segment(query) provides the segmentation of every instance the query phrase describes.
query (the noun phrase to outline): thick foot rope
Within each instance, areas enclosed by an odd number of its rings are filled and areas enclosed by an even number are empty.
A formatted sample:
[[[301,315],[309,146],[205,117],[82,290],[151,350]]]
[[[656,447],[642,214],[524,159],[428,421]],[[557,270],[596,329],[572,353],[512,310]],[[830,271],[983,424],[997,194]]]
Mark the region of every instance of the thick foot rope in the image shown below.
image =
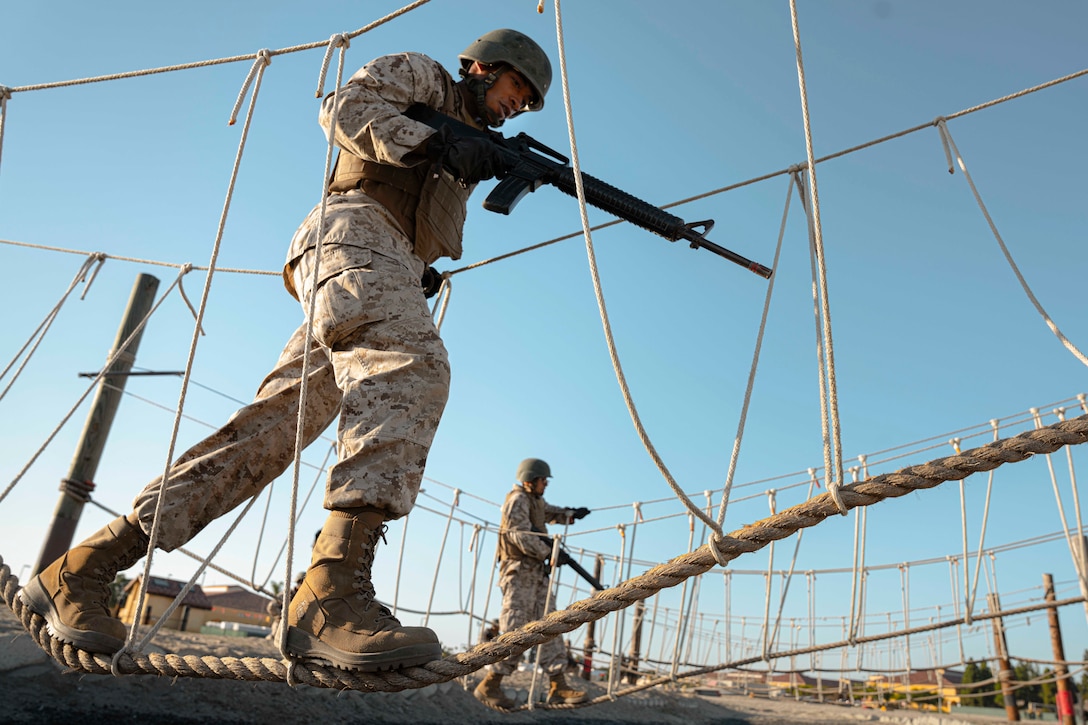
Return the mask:
[[[707,544],[618,585],[469,650],[419,666],[384,672],[356,672],[301,662],[293,666],[292,681],[318,687],[375,692],[396,692],[449,681],[469,674],[567,632],[714,568],[717,561]],[[869,505],[996,468],[1003,464],[1022,461],[1032,456],[1088,441],[1088,414],[997,441],[958,454],[843,486],[838,493],[847,509]],[[288,664],[271,658],[221,658],[191,655],[122,653],[117,661],[120,674],[154,674],[173,677],[202,677],[243,680],[288,681]],[[727,562],[841,513],[831,495],[826,493],[734,532],[718,541],[718,551]],[[0,594],[36,642],[57,661],[73,669],[96,674],[110,674],[113,656],[90,653],[50,637],[43,618],[29,611],[18,597],[19,582],[0,556]],[[563,709],[573,705],[550,705],[541,707]]]

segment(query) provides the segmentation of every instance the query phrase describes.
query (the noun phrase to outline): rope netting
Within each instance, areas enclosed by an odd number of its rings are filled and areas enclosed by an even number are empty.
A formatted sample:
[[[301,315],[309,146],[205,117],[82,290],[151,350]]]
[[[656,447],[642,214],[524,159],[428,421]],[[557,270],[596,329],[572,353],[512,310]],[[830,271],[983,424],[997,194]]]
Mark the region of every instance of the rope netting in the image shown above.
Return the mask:
[[[735,531],[719,540],[717,556],[708,544],[541,619],[463,652],[419,666],[387,672],[357,672],[317,666],[307,662],[288,665],[270,658],[228,658],[167,654],[119,654],[114,657],[90,653],[50,637],[43,619],[25,608],[18,596],[19,582],[0,557],[0,591],[7,604],[39,645],[58,661],[74,669],[97,674],[152,674],[177,677],[212,677],[243,680],[293,681],[318,687],[390,692],[422,687],[462,677],[644,599],[715,568],[717,557],[730,561],[841,513],[831,493],[823,493],[805,502]],[[1088,414],[956,454],[842,486],[839,495],[847,509],[867,506],[982,472],[1088,441]],[[547,707],[569,708],[583,705],[552,705]]]
[[[26,609],[17,595],[20,583],[0,556],[0,594],[37,643],[57,661],[82,672],[277,681],[367,692],[394,692],[446,682],[521,653],[534,646],[692,580],[747,553],[754,552],[834,516],[982,472],[1088,441],[1088,415],[1066,420],[985,445],[891,473],[843,482],[830,314],[815,172],[817,164],[934,126],[947,150],[950,146],[1000,247],[1027,295],[1054,334],[1085,365],[1088,360],[1058,329],[1025,282],[989,215],[949,134],[946,121],[1088,74],[1087,69],[818,159],[813,151],[796,8],[790,3],[805,130],[806,162],[661,206],[667,209],[785,174],[801,193],[809,229],[816,302],[824,438],[828,440],[823,468],[827,492],[726,535],[721,528],[744,423],[743,413],[717,520],[711,516],[712,506],[698,507],[682,491],[657,455],[634,409],[612,341],[593,254],[591,232],[620,223],[620,219],[591,227],[577,173],[582,230],[443,273],[440,302],[434,309],[444,315],[450,298],[452,276],[578,236],[584,235],[612,363],[641,442],[689,514],[711,529],[710,542],[519,629],[426,665],[387,672],[355,672],[303,662],[288,662],[270,658],[224,658],[190,655],[122,652],[114,656],[89,653],[51,637],[42,618]],[[352,33],[337,34],[325,41],[202,62],[63,82],[0,89],[0,151],[3,143],[4,120],[12,94],[246,61],[253,64],[229,119],[233,125],[246,93],[253,87],[228,193],[208,265],[197,267],[4,240],[0,243],[88,256],[78,280],[90,265],[110,259],[182,268],[181,276],[194,269],[208,272],[198,310],[186,300],[196,319],[167,464],[171,458],[213,273],[222,272],[279,276],[279,272],[218,267],[216,261],[236,176],[264,71],[275,55],[326,47],[316,96],[320,98],[333,49],[342,50],[336,83],[341,79],[344,52],[352,39],[430,1],[419,0]],[[583,707],[673,680],[782,657],[929,630],[923,626],[885,635],[863,636],[852,620],[850,636],[840,642],[759,655],[677,674],[675,656],[671,674],[574,705],[536,705],[548,709]],[[560,2],[555,3],[564,98],[574,167],[577,172],[578,157],[568,90]],[[998,615],[968,613],[942,627]],[[293,493],[289,542],[294,541],[295,502]],[[294,491],[297,487],[300,450],[296,450]],[[150,556],[144,569],[144,583],[150,578]],[[1044,606],[1084,601],[1083,597]],[[47,329],[59,306],[42,325]],[[292,542],[287,549],[287,562],[292,561]],[[331,142],[324,177],[328,177]],[[0,496],[1,502],[15,481]],[[1037,607],[1010,611],[1036,611]]]

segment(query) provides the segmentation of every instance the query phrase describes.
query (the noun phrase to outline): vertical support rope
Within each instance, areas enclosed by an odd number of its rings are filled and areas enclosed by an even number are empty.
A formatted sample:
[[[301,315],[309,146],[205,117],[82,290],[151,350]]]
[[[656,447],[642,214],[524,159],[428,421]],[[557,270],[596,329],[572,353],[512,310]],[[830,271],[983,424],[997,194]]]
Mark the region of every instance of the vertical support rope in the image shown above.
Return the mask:
[[[4,134],[5,123],[7,112],[7,102],[11,97],[11,89],[6,86],[0,85],[0,161],[2,157]]]
[[[773,639],[770,622],[770,603],[773,578],[774,564],[775,541],[771,541],[767,547],[768,557],[767,570],[765,576],[765,586],[762,655],[769,665],[771,664],[770,657],[770,647]],[[773,488],[766,492],[771,517],[776,514],[776,492]]]
[[[732,572],[726,569],[723,573],[723,592],[725,619],[725,647],[726,655],[722,661],[727,661],[732,658],[731,652],[732,644],[731,640],[732,636],[731,597],[731,580]]]
[[[438,577],[445,548],[454,514],[459,503],[460,489],[455,489],[453,493],[453,497],[440,545],[436,562],[432,585],[427,607],[423,622],[424,628],[428,625],[434,598],[437,587]]]
[[[394,584],[393,600],[390,604],[390,608],[394,616],[396,616],[397,610],[397,603],[399,599],[399,591],[405,551],[408,525],[412,515],[409,513],[403,517],[403,523],[402,534],[398,553],[396,574]]]
[[[0,393],[0,401],[4,398],[21,374],[44,338],[71,293],[80,282],[88,279],[88,273],[94,267],[95,273],[90,278],[84,291],[84,296],[97,273],[106,260],[106,256],[101,252],[90,254],[84,261],[64,293],[23,345],[15,354],[12,359],[0,374],[0,381],[4,378],[23,354],[27,352],[25,357],[6,387]]]
[[[329,460],[336,451],[336,446],[335,442],[328,446],[325,457],[318,468],[313,481],[300,507],[304,511],[324,473],[327,468]],[[254,588],[263,589],[270,579],[284,554],[289,542],[289,536],[285,535],[279,550],[262,583]],[[290,594],[290,581],[284,581],[285,591],[280,592],[282,611],[287,612],[288,598]],[[296,527],[302,515],[301,511],[294,518]]]
[[[179,285],[181,277],[190,271],[191,267],[187,265],[181,269],[173,284],[165,291],[155,303],[144,318],[126,340],[122,342],[108,358],[98,374],[93,378],[84,391],[65,415],[61,419],[39,447],[32,455],[0,495],[0,502],[4,499],[29,470],[79,408],[83,402],[94,390],[118,357],[126,353],[128,347],[137,335],[141,334],[148,321],[174,288]]]
[[[556,536],[551,540],[552,548],[550,557],[551,567],[548,580],[548,589],[546,594],[544,611],[548,612],[553,604],[553,594],[556,589],[559,568],[558,563],[560,557],[561,545],[560,537]],[[542,647],[538,645],[535,651],[534,665],[530,684],[528,702],[528,710],[533,711],[535,704],[535,691],[542,654]]]
[[[827,396],[822,405],[822,413],[828,422],[826,427],[830,434],[830,440],[824,440],[826,489],[832,494],[842,515],[847,515],[847,509],[838,496],[838,491],[842,484],[843,472],[834,354],[826,273],[826,261],[821,228],[818,191],[806,86],[796,5],[796,0],[790,0],[791,19],[796,56],[804,128],[807,164],[810,180],[810,193],[815,251],[817,263],[821,304],[822,334],[825,345],[825,363],[827,371]],[[832,465],[835,473],[832,478]]]
[[[866,507],[859,507],[855,512],[854,541],[852,563],[851,592],[850,624],[847,637],[852,641],[856,640],[861,613],[860,573],[864,570],[865,562],[864,553],[867,530]],[[858,468],[851,469],[856,480],[859,468],[862,472],[863,479],[868,477],[868,472],[865,455],[860,455]],[[809,469],[810,475],[814,475],[813,469]]]
[[[780,593],[778,609],[776,614],[775,623],[775,631],[778,631],[783,615],[790,584],[794,575],[799,555],[800,548],[803,536],[803,530],[798,530],[795,544],[788,571],[785,573]],[[814,482],[810,482],[810,484],[806,498],[811,499]],[[772,495],[775,493],[773,489],[767,494]],[[774,507],[772,506],[772,516],[774,513]]]
[[[268,50],[262,50],[257,53],[232,117],[231,123],[244,94],[252,82],[253,90],[241,133],[215,238],[207,269],[182,381],[165,463],[155,507],[151,530],[149,534],[148,554],[145,560],[137,602],[125,648],[121,652],[127,650],[135,640],[147,594],[147,589],[160,527],[161,512],[169,482],[169,476],[174,457],[174,453],[199,339],[202,334],[202,325],[221,247],[226,222],[255,109],[265,69],[271,63],[271,56]]]
[[[685,579],[681,589],[680,604],[677,614],[677,629],[670,673],[670,678],[675,680],[678,669],[678,663],[683,631],[683,627],[686,626],[685,613],[685,603],[688,592],[689,584],[690,580]],[[694,516],[689,512],[688,514],[689,526],[689,533],[688,552],[692,551],[694,534]]]
[[[468,598],[465,604],[465,608],[469,614],[468,621],[467,646],[471,649],[475,643],[475,604],[476,584],[482,550],[482,534],[486,531],[481,524],[474,524],[468,547],[472,556],[472,569],[470,578]],[[486,622],[485,618],[480,620]]]
[[[949,132],[944,118],[939,118],[936,123],[947,156],[949,147],[955,155],[956,160],[987,223],[1005,258],[1025,293],[1050,330],[1069,351],[1083,364],[1088,366],[1088,357],[1075,346],[1061,331],[1038,300],[1016,264],[981,197],[966,166],[965,162]]]
[[[561,0],[555,0],[555,11],[558,48],[564,104],[571,150],[571,163],[576,186],[578,203],[594,290],[600,313],[608,351],[624,401],[639,438],[658,469],[676,496],[692,514],[704,521],[715,533],[714,541],[720,541],[723,534],[720,526],[706,515],[690,500],[677,483],[650,440],[636,408],[619,359],[603,295],[592,239],[586,206],[584,187],[581,173],[574,128],[567,69],[561,9]],[[718,546],[711,546],[715,559],[723,566],[728,562],[718,551]]]
[[[727,507],[733,483],[751,397],[759,362],[760,354],[775,283],[775,275],[768,282],[763,310],[756,339],[755,347],[733,446],[727,471],[726,480],[721,499],[717,518],[718,532],[724,527]],[[793,190],[794,174],[787,185],[787,192],[772,268],[777,269],[779,258],[783,243]]]
[[[321,182],[321,199],[318,226],[318,233],[313,253],[314,259],[309,296],[303,301],[306,308],[306,332],[303,346],[302,365],[295,439],[292,466],[292,481],[288,520],[288,551],[286,559],[285,581],[291,581],[299,479],[301,471],[301,457],[305,444],[305,422],[308,397],[313,337],[313,322],[316,309],[316,286],[320,276],[320,264],[328,202],[328,185],[332,167],[341,99],[337,98],[333,104],[324,171]],[[287,626],[281,627],[277,644],[281,656],[290,663],[288,671],[288,682],[293,684],[293,668],[296,660],[287,651]],[[340,42],[336,79],[336,89],[341,88],[347,47]],[[320,77],[324,80],[325,68],[321,69]],[[328,41],[333,44],[337,36]],[[283,611],[288,611],[285,604]]]
[[[1081,588],[1082,594],[1086,593],[1084,587],[1085,580],[1082,561],[1078,554],[1082,550],[1083,534],[1083,526],[1079,516],[1079,504],[1077,511],[1078,538],[1074,540],[1066,514],[1051,455],[1052,454],[1044,454],[1056,502],[1058,512],[1062,525],[1062,531],[1071,555]],[[1044,428],[1039,412],[1037,408],[1030,408],[1036,430]],[[1088,611],[1088,600],[1085,604],[1086,611]]]
[[[630,526],[631,532],[627,545],[625,559],[625,571],[621,578],[625,581],[631,579],[636,537],[638,529],[638,522],[641,517],[640,508],[636,507],[639,512],[634,518]],[[616,614],[617,621],[616,626],[616,641],[621,647],[624,639],[627,612],[626,608]],[[619,675],[623,675],[623,653],[619,652],[620,660]],[[622,530],[626,532],[626,527]]]
[[[1085,559],[1085,541],[1084,523],[1081,508],[1072,452],[1067,450],[1067,459],[1077,527],[1077,536],[1076,545],[1071,547],[1071,553],[1078,578],[1078,584],[1081,592],[1085,599],[1085,611],[1088,616],[1088,563]],[[1058,408],[1054,412],[1059,421],[1065,421],[1065,408]]]
[[[946,556],[949,563],[949,572],[953,605],[953,615],[955,619],[960,619],[960,606],[958,582],[958,577],[955,571],[955,567],[959,564],[958,560],[952,556]],[[962,624],[956,624],[956,632],[960,663],[966,662],[966,656],[964,648]],[[966,597],[966,590],[964,594]]]
[[[814,646],[816,642],[815,623],[816,620],[815,615],[816,610],[815,603],[815,593],[816,573],[812,569],[805,572],[807,595],[808,628],[809,646]],[[809,670],[819,673],[818,654],[814,649],[810,654]]]
[[[621,664],[620,659],[621,631],[624,620],[624,612],[620,612],[614,619],[612,652],[610,657],[609,676],[607,692],[609,696],[614,696],[615,689]],[[621,540],[620,558],[617,564],[617,575],[623,581],[623,566],[627,558],[627,546],[626,527],[622,524],[616,526]]]
[[[909,631],[910,627],[909,584],[909,565],[905,563],[899,565],[901,577],[901,584],[903,607],[903,627],[907,631],[904,637],[905,663],[905,686],[907,698],[907,702],[911,703],[911,689],[909,685],[910,673],[912,669],[911,664],[911,648]]]

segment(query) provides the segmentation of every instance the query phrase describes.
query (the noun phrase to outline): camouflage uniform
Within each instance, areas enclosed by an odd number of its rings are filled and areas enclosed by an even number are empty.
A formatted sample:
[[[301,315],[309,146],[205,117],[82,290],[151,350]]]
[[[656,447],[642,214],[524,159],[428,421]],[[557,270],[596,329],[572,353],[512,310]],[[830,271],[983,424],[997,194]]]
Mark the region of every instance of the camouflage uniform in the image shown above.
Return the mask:
[[[547,534],[546,523],[570,524],[572,509],[551,506],[542,497],[533,495],[517,484],[506,497],[502,510],[499,550],[500,562],[500,586],[503,596],[500,624],[500,632],[509,632],[529,622],[540,619],[555,609],[554,603],[545,610],[550,572],[543,561],[552,553],[551,539]],[[555,637],[539,645],[541,668],[550,675],[561,673],[567,662],[567,654],[561,637]],[[504,676],[514,673],[521,656],[517,655],[490,666],[491,671]]]
[[[399,218],[358,188],[328,196],[322,234],[320,204],[312,210],[292,239],[284,272],[285,285],[309,313],[308,295],[316,294],[303,443],[310,444],[339,414],[338,461],[330,470],[324,505],[327,509],[370,507],[381,510],[391,519],[405,516],[414,505],[429,450],[448,396],[450,374],[447,353],[434,324],[419,282],[426,265],[413,246],[417,233],[405,234],[403,208]],[[293,459],[306,324],[294,331],[272,372],[261,385],[254,402],[238,411],[225,426],[183,454],[171,469],[163,506],[158,547],[168,551],[183,545],[213,520],[254,495],[286,470]],[[440,64],[421,54],[405,53],[376,59],[357,72],[346,85],[325,99],[318,119],[328,135],[335,122],[335,143],[349,155],[399,169],[428,163],[421,151],[433,130],[400,114],[417,101],[478,126],[467,114],[460,91]],[[462,219],[454,213],[435,223],[433,208],[420,202],[419,224],[437,226],[457,247],[440,252],[459,257]],[[149,532],[161,481],[150,482],[133,504],[143,528]],[[443,173],[444,192],[463,208],[473,187],[461,188]],[[320,258],[313,253],[320,237],[322,244]],[[426,263],[439,253],[428,247]],[[312,276],[316,265],[320,269],[316,285]]]

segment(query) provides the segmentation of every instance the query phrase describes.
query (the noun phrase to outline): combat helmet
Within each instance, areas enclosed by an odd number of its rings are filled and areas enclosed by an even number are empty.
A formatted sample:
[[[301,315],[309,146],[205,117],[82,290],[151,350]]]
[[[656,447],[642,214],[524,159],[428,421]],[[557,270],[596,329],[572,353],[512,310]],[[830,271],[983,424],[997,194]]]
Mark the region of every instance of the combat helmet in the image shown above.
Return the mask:
[[[544,50],[534,41],[526,35],[513,29],[499,29],[485,33],[468,46],[459,56],[461,67],[460,72],[477,96],[479,106],[483,109],[483,98],[487,90],[497,79],[499,74],[491,74],[478,81],[469,78],[466,71],[473,61],[486,65],[505,64],[517,70],[533,87],[534,97],[520,112],[541,110],[544,104],[545,96],[551,84],[552,74],[551,64]],[[489,117],[489,125],[501,126],[501,120],[494,124]]]
[[[551,477],[550,466],[544,461],[537,458],[525,458],[519,465],[517,469],[517,481],[522,482],[533,481],[539,478],[547,478]]]

